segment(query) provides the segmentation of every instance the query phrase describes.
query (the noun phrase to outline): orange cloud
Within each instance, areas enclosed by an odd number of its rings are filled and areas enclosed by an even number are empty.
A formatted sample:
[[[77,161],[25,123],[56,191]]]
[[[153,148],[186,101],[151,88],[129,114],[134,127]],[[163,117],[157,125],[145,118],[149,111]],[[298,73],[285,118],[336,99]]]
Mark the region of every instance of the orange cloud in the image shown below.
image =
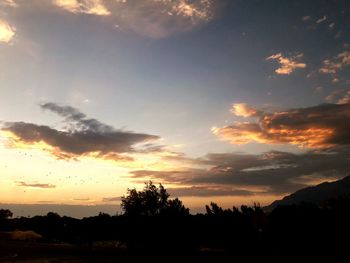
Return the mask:
[[[141,1],[130,1],[120,2],[113,9],[113,13],[119,22],[121,28],[127,28],[132,30],[141,35],[154,38],[162,38],[176,33],[189,31],[211,20],[213,16],[216,2],[212,0],[175,0],[171,1],[165,0],[143,0]]]
[[[209,11],[212,4],[210,0],[198,1],[196,4],[194,1],[178,0],[180,1],[175,1],[174,5],[172,7],[172,12],[169,12],[169,16],[170,15],[174,13],[178,15],[181,15],[185,17],[194,18],[196,17],[205,20],[209,20],[210,16],[210,12]]]
[[[59,7],[67,11],[74,13],[82,13],[95,15],[102,16],[110,15],[110,11],[106,8],[101,0],[55,0],[54,3]]]
[[[349,65],[350,63],[350,51],[344,51],[336,56],[331,60],[332,59],[327,59],[323,61],[323,65],[319,70],[319,72],[326,74],[335,74],[345,66]]]
[[[116,29],[121,30],[128,29],[147,37],[158,38],[166,37],[174,33],[185,32],[190,30],[202,24],[211,20],[214,15],[214,5],[218,4],[213,0],[139,0],[135,1],[119,0],[110,1],[98,0],[53,0],[53,3],[58,7],[75,14],[88,14],[100,16],[110,16],[116,24]]]
[[[0,42],[7,43],[11,42],[16,33],[16,29],[7,22],[3,20],[0,20]]]
[[[276,60],[280,65],[280,67],[274,71],[278,74],[284,75],[288,75],[292,73],[295,69],[302,68],[306,68],[306,64],[304,63],[298,62],[303,56],[302,52],[298,54],[289,58],[283,56],[282,53],[277,53],[279,54],[271,55],[272,56],[266,58],[266,60]]]
[[[233,113],[237,116],[246,117],[251,117],[255,116],[260,113],[259,112],[256,108],[250,106],[245,103],[236,103],[232,105],[234,106],[233,107],[232,112]]]
[[[350,103],[350,90],[342,89],[343,90],[338,90],[333,92],[326,97],[325,99],[327,102],[341,104],[346,104]]]
[[[350,127],[348,120],[350,117],[350,103],[344,103],[342,104],[325,104],[313,107],[305,108],[269,113],[261,112],[261,115],[257,116],[257,121],[249,122],[237,122],[232,125],[221,127],[215,127],[211,129],[213,133],[223,139],[228,141],[233,144],[246,144],[252,142],[271,144],[293,144],[301,147],[320,148],[325,148],[340,145],[350,144],[350,139],[348,135],[348,131]],[[246,114],[247,118],[252,115]]]

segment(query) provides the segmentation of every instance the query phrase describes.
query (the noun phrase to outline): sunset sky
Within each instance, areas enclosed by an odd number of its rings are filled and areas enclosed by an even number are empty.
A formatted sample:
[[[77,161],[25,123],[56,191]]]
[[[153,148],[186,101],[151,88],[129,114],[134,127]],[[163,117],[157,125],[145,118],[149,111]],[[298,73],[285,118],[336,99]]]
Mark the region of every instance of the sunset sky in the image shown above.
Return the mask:
[[[291,0],[0,0],[0,204],[32,204],[119,205],[121,196],[130,188],[142,189],[143,183],[149,180],[164,185],[173,197],[179,197],[189,207],[203,207],[212,200],[225,207],[258,202],[264,205],[306,186],[338,179],[350,174],[350,2],[346,0],[325,0],[313,1]]]

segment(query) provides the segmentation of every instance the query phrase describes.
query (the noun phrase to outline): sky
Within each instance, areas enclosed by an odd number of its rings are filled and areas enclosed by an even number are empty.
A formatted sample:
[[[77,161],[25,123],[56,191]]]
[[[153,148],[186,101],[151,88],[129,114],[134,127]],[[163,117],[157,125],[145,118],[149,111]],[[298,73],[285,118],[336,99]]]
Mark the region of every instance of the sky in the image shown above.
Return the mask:
[[[0,204],[33,205],[49,209],[58,205],[71,205],[83,207],[119,205],[121,196],[125,195],[128,188],[142,189],[144,182],[162,183],[173,197],[178,197],[189,207],[195,209],[213,201],[224,207],[259,202],[264,205],[304,187],[327,181],[333,181],[350,174],[350,28],[350,2],[345,0],[309,1],[293,0],[57,0],[0,0],[0,188]]]

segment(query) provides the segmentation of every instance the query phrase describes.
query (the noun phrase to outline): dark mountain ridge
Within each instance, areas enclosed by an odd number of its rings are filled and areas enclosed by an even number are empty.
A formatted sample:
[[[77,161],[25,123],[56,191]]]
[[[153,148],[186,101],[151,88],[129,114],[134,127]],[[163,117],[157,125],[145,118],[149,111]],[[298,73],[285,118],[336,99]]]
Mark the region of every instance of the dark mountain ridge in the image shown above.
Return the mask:
[[[272,211],[276,207],[280,205],[288,205],[299,204],[303,202],[309,203],[320,204],[327,201],[331,199],[335,199],[341,197],[350,197],[350,176],[347,176],[342,179],[332,182],[326,182],[319,184],[315,186],[307,187],[297,191],[296,192],[284,197],[283,199],[274,201],[274,202],[264,208],[264,210],[268,211]]]

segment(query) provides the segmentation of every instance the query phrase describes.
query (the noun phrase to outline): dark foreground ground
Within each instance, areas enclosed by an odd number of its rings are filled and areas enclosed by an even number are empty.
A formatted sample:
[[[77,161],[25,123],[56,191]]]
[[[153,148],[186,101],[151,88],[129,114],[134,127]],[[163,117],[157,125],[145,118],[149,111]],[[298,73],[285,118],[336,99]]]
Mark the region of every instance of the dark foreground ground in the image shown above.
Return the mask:
[[[90,249],[87,245],[58,244],[46,243],[41,243],[25,241],[0,241],[0,262],[4,263],[9,262],[41,263],[52,263],[61,262],[65,263],[102,262],[124,262],[126,258],[126,251],[122,249],[118,249],[114,247],[98,247]]]
[[[342,247],[337,250],[329,251],[330,253],[323,254],[325,248],[317,248],[311,244],[308,251],[300,251],[297,242],[295,247],[291,246],[288,250],[281,253],[273,249],[267,251],[263,254],[252,249],[249,253],[237,250],[232,253],[227,253],[222,250],[209,249],[203,248],[190,254],[181,253],[177,254],[175,250],[171,253],[162,253],[161,251],[145,252],[147,251],[137,252],[129,251],[125,248],[120,248],[110,245],[94,245],[92,249],[87,245],[42,243],[27,241],[0,241],[0,262],[3,263],[66,263],[91,263],[144,262],[215,262],[213,263],[222,262],[349,262],[344,256],[348,253]],[[344,240],[345,246],[348,241]]]
[[[115,243],[106,243],[94,244],[92,248],[88,246],[88,244],[83,245],[46,243],[27,241],[10,241],[0,240],[0,262],[3,263],[11,262],[24,263],[56,263],[60,262],[65,263],[90,263],[94,262],[98,263],[127,262],[178,262],[181,260],[175,250],[173,253],[163,253],[131,252],[124,248],[123,247],[119,248],[115,246]],[[182,252],[181,258],[184,260],[193,260],[203,262],[212,262],[219,259],[223,260],[226,258],[222,250],[209,250],[204,248],[196,252],[184,255]]]

